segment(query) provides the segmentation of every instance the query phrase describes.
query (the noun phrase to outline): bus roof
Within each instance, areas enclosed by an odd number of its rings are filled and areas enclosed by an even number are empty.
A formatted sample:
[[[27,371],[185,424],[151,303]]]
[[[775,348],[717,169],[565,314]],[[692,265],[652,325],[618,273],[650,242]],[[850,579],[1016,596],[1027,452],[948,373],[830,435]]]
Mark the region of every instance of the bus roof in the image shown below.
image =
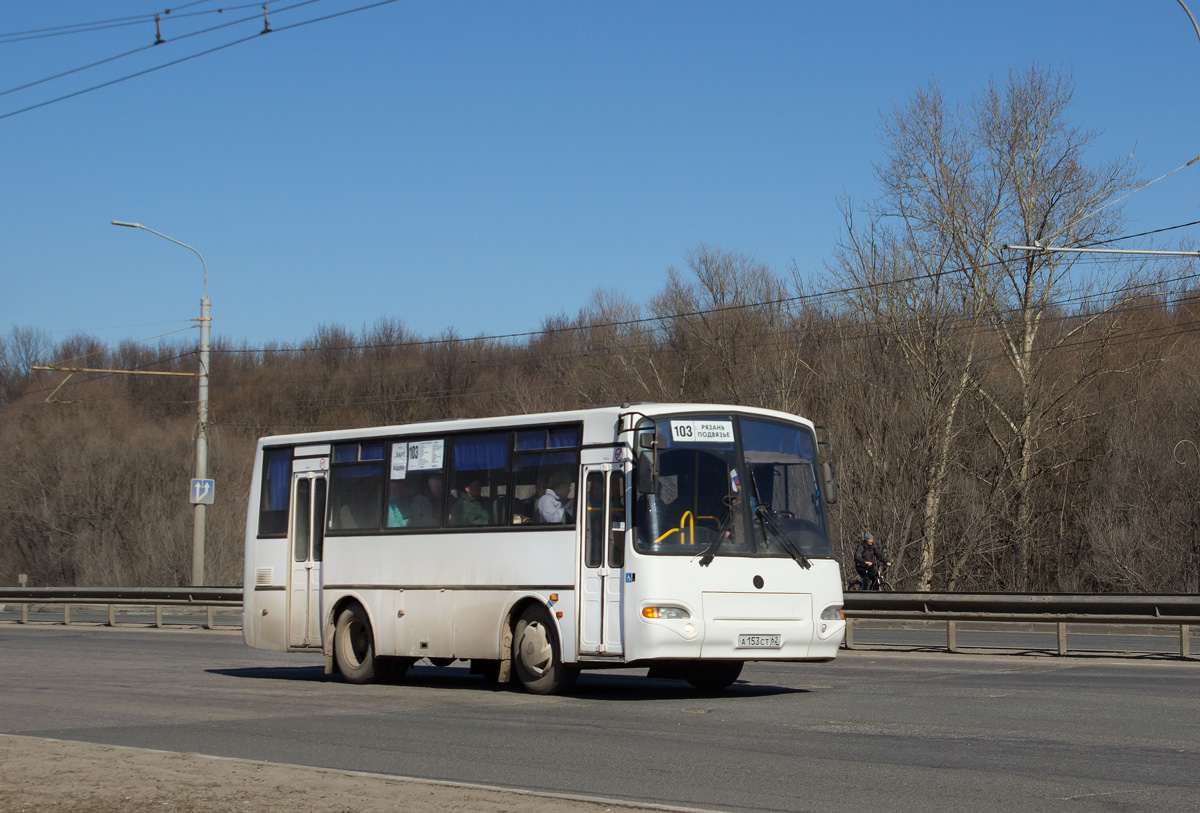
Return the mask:
[[[258,447],[410,435],[422,435],[452,432],[508,428],[529,425],[546,425],[562,423],[576,423],[595,424],[597,418],[609,413],[602,425],[615,425],[621,416],[630,414],[650,418],[675,414],[734,413],[767,417],[801,423],[813,427],[812,421],[798,415],[762,408],[736,405],[668,402],[636,402],[622,404],[595,406],[577,410],[461,419],[437,419],[403,424],[374,426],[265,436],[259,439]],[[596,439],[585,437],[584,443],[601,442]]]

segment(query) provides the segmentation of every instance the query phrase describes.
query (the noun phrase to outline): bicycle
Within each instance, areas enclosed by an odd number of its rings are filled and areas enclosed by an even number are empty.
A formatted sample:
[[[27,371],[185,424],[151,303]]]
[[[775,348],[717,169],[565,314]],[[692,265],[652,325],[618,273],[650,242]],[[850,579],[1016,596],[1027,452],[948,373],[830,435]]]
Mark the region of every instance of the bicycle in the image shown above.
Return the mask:
[[[872,566],[867,573],[867,591],[891,592],[893,588],[887,579],[885,571],[892,566],[886,563],[881,566]],[[864,590],[861,577],[856,573],[854,577],[849,580],[846,586],[846,592],[856,592]]]

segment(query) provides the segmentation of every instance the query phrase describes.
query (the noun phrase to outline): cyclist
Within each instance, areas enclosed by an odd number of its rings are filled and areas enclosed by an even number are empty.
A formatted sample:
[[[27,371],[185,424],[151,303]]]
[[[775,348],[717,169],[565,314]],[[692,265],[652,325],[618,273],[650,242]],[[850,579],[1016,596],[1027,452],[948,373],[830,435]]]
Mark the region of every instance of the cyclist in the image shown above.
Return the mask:
[[[880,562],[887,567],[891,566],[892,562],[888,560],[880,547],[876,545],[873,534],[866,532],[854,555],[855,569],[860,578],[862,590],[868,590],[878,582]]]

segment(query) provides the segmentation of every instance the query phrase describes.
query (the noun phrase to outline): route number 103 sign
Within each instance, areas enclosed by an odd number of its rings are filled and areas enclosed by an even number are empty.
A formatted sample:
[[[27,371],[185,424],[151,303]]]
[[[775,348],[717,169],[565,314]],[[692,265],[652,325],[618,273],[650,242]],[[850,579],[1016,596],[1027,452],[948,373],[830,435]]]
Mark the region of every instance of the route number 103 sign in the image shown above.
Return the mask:
[[[732,421],[710,420],[693,420],[689,421],[671,421],[672,441],[679,443],[718,443],[725,444],[732,443],[734,439]]]

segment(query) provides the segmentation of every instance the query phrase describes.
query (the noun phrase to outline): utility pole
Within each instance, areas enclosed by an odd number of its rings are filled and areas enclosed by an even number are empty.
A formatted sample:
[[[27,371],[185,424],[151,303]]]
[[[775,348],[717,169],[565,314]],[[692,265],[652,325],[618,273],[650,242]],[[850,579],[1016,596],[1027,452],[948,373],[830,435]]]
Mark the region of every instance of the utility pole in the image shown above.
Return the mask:
[[[206,286],[201,301],[198,389],[198,419],[199,425],[196,443],[196,471],[191,496],[195,504],[193,543],[192,581],[195,586],[205,585],[204,570],[206,532],[206,499],[211,501],[213,489],[207,477],[209,384],[210,322],[210,303]]]

